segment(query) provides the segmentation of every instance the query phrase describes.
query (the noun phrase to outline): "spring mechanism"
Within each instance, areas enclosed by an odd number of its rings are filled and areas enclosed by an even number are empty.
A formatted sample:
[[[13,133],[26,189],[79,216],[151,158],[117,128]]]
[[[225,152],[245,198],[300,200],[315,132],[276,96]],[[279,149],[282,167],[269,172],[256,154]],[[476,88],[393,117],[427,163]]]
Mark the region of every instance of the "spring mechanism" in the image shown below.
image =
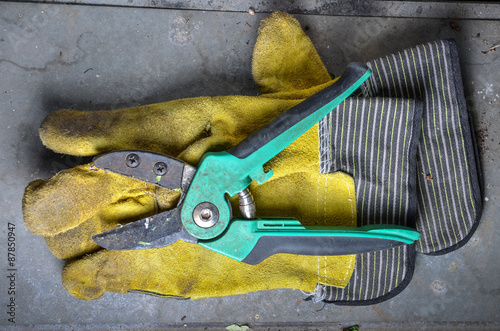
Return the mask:
[[[238,193],[239,201],[239,207],[241,212],[242,218],[247,219],[254,219],[256,215],[256,209],[253,197],[251,193],[247,187],[246,189]]]

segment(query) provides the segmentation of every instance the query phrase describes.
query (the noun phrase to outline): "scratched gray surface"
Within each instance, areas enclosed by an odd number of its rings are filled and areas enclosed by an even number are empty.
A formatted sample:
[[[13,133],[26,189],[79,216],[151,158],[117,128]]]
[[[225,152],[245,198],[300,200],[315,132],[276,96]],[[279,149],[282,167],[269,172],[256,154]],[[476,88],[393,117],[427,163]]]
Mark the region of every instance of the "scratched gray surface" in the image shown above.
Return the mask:
[[[456,20],[459,31],[452,29],[449,19],[417,19],[319,16],[311,15],[297,16],[316,46],[329,71],[338,74],[349,61],[364,61],[434,39],[453,37],[458,42],[468,102],[478,132],[485,185],[485,201],[483,218],[476,234],[466,246],[446,256],[417,256],[415,275],[407,289],[390,301],[371,307],[342,307],[304,301],[304,293],[291,290],[273,290],[232,297],[190,301],[179,301],[134,294],[123,295],[110,293],[95,301],[77,300],[62,288],[60,276],[63,263],[51,254],[42,238],[32,235],[22,224],[21,201],[24,188],[34,178],[47,178],[62,169],[71,167],[86,160],[53,154],[44,148],[37,136],[38,127],[47,114],[59,108],[72,108],[85,110],[108,109],[202,95],[257,94],[250,72],[251,55],[259,22],[267,14],[192,11],[10,3],[0,3],[0,183],[0,329],[13,327],[8,321],[7,222],[15,223],[16,245],[16,328],[129,328],[209,327],[220,328],[233,323],[250,325],[255,328],[290,329],[318,328],[335,330],[354,324],[368,329],[491,329],[500,328],[499,198],[498,166],[500,137],[499,124],[500,87],[498,81],[500,52],[481,53],[500,41],[500,26],[498,20]]]
[[[293,14],[326,15],[345,16],[384,17],[433,18],[474,19],[497,19],[500,14],[500,7],[492,1],[477,1],[473,2],[430,0],[403,1],[379,0],[335,0],[331,1],[317,0],[308,0],[286,1],[263,0],[256,2],[245,0],[234,0],[230,1],[220,0],[206,1],[202,0],[80,0],[27,0],[31,2],[100,5],[105,5],[146,8],[182,9],[187,10],[191,9],[213,11],[238,12],[246,12],[251,8],[260,13],[269,13],[273,11],[283,11]]]

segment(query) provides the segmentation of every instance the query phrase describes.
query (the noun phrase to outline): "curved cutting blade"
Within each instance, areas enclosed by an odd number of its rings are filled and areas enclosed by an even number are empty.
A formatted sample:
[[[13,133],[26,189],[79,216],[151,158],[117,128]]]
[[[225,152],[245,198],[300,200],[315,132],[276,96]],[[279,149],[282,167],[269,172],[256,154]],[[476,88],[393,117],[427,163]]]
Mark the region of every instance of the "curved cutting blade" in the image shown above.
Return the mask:
[[[197,239],[186,232],[183,227],[180,218],[180,208],[175,209],[151,216],[125,225],[121,227],[98,234],[93,236],[93,240],[102,247],[112,250],[125,250],[144,249],[165,247],[179,240],[193,243],[197,243]]]

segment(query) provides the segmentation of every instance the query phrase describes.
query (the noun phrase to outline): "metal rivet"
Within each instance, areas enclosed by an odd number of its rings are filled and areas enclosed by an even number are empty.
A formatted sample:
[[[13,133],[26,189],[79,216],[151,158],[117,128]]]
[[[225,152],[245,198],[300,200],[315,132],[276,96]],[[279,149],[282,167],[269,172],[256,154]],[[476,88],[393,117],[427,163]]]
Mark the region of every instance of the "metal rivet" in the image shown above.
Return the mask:
[[[153,170],[156,175],[161,176],[165,175],[167,172],[167,165],[163,162],[158,162],[154,164]]]
[[[131,153],[127,155],[126,158],[125,162],[128,167],[134,168],[140,165],[140,158],[137,154],[133,153]]]

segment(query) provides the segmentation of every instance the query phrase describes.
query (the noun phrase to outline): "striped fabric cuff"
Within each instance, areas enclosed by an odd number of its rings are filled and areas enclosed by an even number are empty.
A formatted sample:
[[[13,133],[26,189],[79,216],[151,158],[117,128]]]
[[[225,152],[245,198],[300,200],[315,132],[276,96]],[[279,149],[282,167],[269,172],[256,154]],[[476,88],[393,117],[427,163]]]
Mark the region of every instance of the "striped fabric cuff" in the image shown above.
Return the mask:
[[[480,218],[482,207],[480,178],[473,133],[466,106],[456,44],[453,40],[441,40],[416,47],[369,62],[368,66],[373,70],[373,74],[365,85],[365,96],[376,96],[420,100],[425,104],[421,124],[422,136],[419,142],[417,154],[418,216],[416,226],[422,236],[416,248],[420,253],[437,254],[446,253],[460,247],[468,241]]]
[[[411,280],[413,275],[415,260],[415,245],[407,245],[387,250],[369,253],[358,254],[355,269],[348,284],[345,288],[339,288],[331,286],[321,287],[324,301],[329,302],[333,302],[338,305],[370,305],[379,303],[387,300],[395,296],[405,289]]]
[[[374,224],[396,224],[413,226],[417,216],[417,206],[415,196],[417,192],[415,162],[418,141],[420,134],[423,106],[421,102],[407,99],[379,98],[351,98],[346,100],[327,116],[321,120],[319,125],[320,145],[320,171],[326,173],[341,171],[351,174],[354,178],[356,189],[356,205],[359,225]],[[410,245],[388,250],[357,255],[355,270],[346,288],[319,285],[320,291],[316,291],[324,300],[338,304],[359,305],[373,304],[390,298],[406,287],[412,277],[415,245]]]
[[[415,47],[367,63],[374,73],[362,87],[360,95],[365,97],[348,99],[320,122],[320,172],[328,173],[341,170],[352,175],[355,179],[358,225],[371,224],[399,224],[417,227],[422,237],[416,244],[397,249],[357,255],[356,269],[347,287],[343,289],[319,285],[323,299],[337,304],[356,305],[374,304],[389,299],[403,290],[411,279],[413,272],[415,251],[428,254],[443,254],[458,248],[467,242],[477,226],[481,213],[481,185],[479,164],[471,125],[466,108],[456,46],[454,40],[442,40]]]

